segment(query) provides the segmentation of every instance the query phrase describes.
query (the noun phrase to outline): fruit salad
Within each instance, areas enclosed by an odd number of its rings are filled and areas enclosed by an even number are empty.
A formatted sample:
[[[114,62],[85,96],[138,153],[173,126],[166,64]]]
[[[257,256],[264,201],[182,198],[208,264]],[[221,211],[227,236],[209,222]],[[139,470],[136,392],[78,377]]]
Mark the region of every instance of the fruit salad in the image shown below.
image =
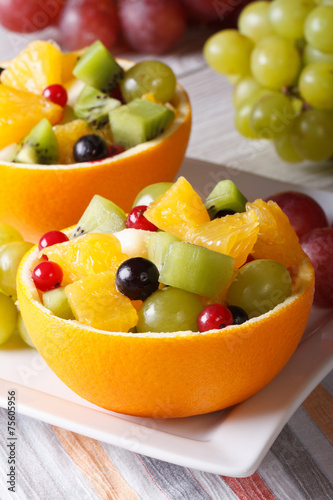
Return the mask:
[[[79,163],[97,161],[118,155],[129,149],[158,137],[174,122],[177,112],[173,103],[177,82],[174,73],[167,65],[155,60],[145,61],[132,65],[126,62],[118,62],[100,41],[96,41],[89,47],[79,53],[62,54],[57,46],[49,42],[34,41],[17,57],[2,67],[0,85],[0,105],[1,123],[0,154],[2,159],[16,163],[50,165]]]

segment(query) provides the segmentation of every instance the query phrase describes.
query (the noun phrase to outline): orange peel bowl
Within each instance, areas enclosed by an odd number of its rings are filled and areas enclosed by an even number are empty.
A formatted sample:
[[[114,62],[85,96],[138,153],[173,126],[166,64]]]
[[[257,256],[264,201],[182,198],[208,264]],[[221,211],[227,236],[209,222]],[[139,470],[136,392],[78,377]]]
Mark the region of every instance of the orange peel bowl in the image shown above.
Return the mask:
[[[296,289],[290,297],[269,312],[240,325],[231,326],[225,329],[201,333],[188,332],[139,334],[106,332],[82,325],[76,321],[59,319],[41,304],[40,298],[31,278],[31,272],[38,259],[38,249],[34,248],[24,258],[18,271],[17,288],[20,309],[29,334],[38,351],[57,376],[70,388],[81,397],[103,408],[117,412],[140,416],[161,418],[183,417],[216,411],[240,402],[253,395],[270,382],[284,366],[293,354],[303,334],[311,309],[314,287],[314,273],[311,263],[305,256],[300,263],[294,285]]]
[[[191,107],[186,91],[178,84],[172,103],[176,110],[176,118],[170,127],[162,134],[155,139],[132,148],[115,157],[96,162],[78,163],[71,165],[29,165],[0,161],[0,221],[15,227],[27,241],[37,242],[41,235],[48,231],[70,226],[78,220],[94,195],[98,194],[112,200],[126,211],[130,209],[136,194],[147,185],[158,182],[173,180],[183,160],[189,139],[191,127]],[[127,61],[121,61],[124,67],[132,65]]]

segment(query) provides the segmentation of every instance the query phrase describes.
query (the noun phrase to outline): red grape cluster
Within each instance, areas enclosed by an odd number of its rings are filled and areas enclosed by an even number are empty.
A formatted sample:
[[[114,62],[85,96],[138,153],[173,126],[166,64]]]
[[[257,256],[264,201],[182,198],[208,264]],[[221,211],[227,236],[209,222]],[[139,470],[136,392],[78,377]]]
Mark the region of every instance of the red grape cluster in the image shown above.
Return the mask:
[[[287,216],[297,235],[300,239],[301,246],[312,262],[315,272],[315,297],[314,301],[316,305],[323,307],[333,308],[333,227],[328,227],[329,225],[327,217],[321,206],[311,197],[302,193],[293,191],[286,191],[270,196],[268,199],[276,202]]]
[[[223,21],[227,17],[231,18],[240,11],[241,6],[245,4],[250,0],[238,0],[230,5],[230,0],[78,0],[0,0],[0,23],[5,27],[10,30],[22,33],[32,33],[43,29],[51,25],[57,25],[59,29],[60,42],[65,49],[70,51],[79,49],[89,45],[98,38],[110,49],[121,35],[133,49],[143,53],[159,54],[167,52],[176,45],[183,35],[189,22],[210,23],[216,21]]]

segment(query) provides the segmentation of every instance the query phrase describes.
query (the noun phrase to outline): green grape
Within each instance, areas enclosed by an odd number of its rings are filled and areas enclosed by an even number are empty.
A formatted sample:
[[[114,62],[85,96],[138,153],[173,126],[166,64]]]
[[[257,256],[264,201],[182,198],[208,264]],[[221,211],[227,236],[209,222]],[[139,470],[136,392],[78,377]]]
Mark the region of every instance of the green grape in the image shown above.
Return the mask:
[[[303,38],[304,23],[307,16],[315,6],[314,0],[275,0],[270,4],[269,13],[269,19],[277,34],[292,39],[299,39]]]
[[[303,56],[303,61],[305,65],[310,65],[308,64],[319,62],[323,62],[329,64],[333,64],[333,53],[325,53],[318,50],[311,46],[312,45],[307,44],[304,49]]]
[[[242,11],[238,20],[238,28],[240,32],[248,37],[256,43],[258,43],[262,39],[274,33],[274,29],[269,20],[269,9],[270,3],[267,1],[256,1],[246,6]]]
[[[252,128],[250,122],[251,115],[254,107],[261,98],[265,96],[270,95],[273,93],[271,90],[266,89],[262,89],[256,92],[255,92],[242,103],[236,111],[235,116],[235,125],[237,130],[245,137],[252,139],[258,139],[257,135]]]
[[[240,81],[235,87],[233,97],[234,107],[238,108],[250,97],[259,90],[263,90],[263,87],[251,76],[247,76],[240,80]]]
[[[0,345],[7,341],[14,332],[16,328],[16,321],[18,312],[16,307],[13,301],[9,297],[4,294],[0,292]]]
[[[5,245],[0,249],[0,289],[7,295],[16,300],[16,275],[18,267],[23,256],[33,245],[30,243],[22,241],[18,241],[16,242],[12,242]]]
[[[278,138],[285,134],[290,127],[295,117],[295,112],[292,104],[288,98],[280,93],[263,97],[258,101],[251,112],[250,121],[251,128],[259,138],[270,139]]]
[[[152,202],[161,195],[165,193],[174,183],[168,182],[161,182],[159,183],[151,184],[142,189],[137,195],[133,204],[133,208],[137,206],[144,205],[148,206]]]
[[[6,224],[0,223],[0,247],[5,244],[15,241],[22,241],[23,239],[20,233],[14,228],[13,227]]]
[[[253,76],[262,86],[278,90],[285,86],[291,85],[297,76],[300,68],[301,62],[299,53],[295,47],[293,42],[277,35],[272,35],[260,41],[253,51],[251,58],[251,68]]]
[[[295,120],[291,130],[291,141],[297,153],[304,158],[314,161],[320,161],[329,159],[333,153],[333,143],[331,138],[333,137],[333,116],[328,112],[320,110],[308,110],[297,117]]]
[[[243,35],[236,30],[225,30],[217,33],[210,37],[205,44],[203,50],[207,63],[217,72],[228,75],[246,75],[249,73],[250,63],[250,57],[253,47],[253,42],[247,37]]]
[[[156,100],[164,103],[170,101],[174,95],[176,87],[176,76],[169,66],[159,61],[147,60],[136,64],[126,72],[123,80],[121,81],[120,86],[122,94],[126,102],[129,102],[136,98],[140,98],[145,94],[149,93],[153,94]]]
[[[300,76],[299,83],[300,95],[312,106],[319,109],[333,109],[333,64],[329,64],[322,62],[317,62],[309,65],[304,68]]]
[[[24,342],[31,347],[35,347],[34,346],[24,323],[21,313],[18,314],[17,323],[17,328],[20,335]]]
[[[292,283],[290,275],[287,269],[281,263],[271,260],[260,259],[251,262],[240,268],[234,280],[230,285],[227,296],[227,301],[229,305],[234,305],[240,307],[245,310],[250,318],[259,316],[271,310],[284,301],[292,294]]]
[[[192,293],[172,287],[169,287],[164,289],[154,292],[143,304],[138,313],[139,318],[137,326],[138,332],[167,332],[188,331],[198,331],[197,322],[197,318],[203,308],[201,303],[196,295]]]
[[[303,161],[303,159],[296,151],[293,145],[291,140],[291,136],[288,131],[286,134],[279,138],[275,140],[274,144],[277,153],[281,159],[289,163],[297,163]]]
[[[304,27],[304,33],[307,42],[316,49],[325,53],[333,53],[333,8],[329,5],[320,5],[313,10],[306,19]]]

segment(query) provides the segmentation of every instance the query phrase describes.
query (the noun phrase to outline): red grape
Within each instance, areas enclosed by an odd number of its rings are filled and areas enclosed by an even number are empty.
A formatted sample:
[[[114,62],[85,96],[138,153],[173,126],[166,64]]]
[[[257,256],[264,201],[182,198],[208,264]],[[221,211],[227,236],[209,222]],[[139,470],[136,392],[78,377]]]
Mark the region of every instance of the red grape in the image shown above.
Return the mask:
[[[124,36],[130,46],[136,50],[153,54],[160,54],[168,51],[176,44],[183,34],[186,28],[186,16],[184,10],[181,5],[177,0],[121,0],[119,7],[119,13]]]
[[[321,228],[319,229],[315,229],[301,238],[301,244],[304,251],[309,257],[315,269],[315,294],[314,303],[320,306],[325,307],[333,308],[333,228]]]
[[[283,211],[288,217],[291,224],[299,238],[314,229],[328,226],[328,220],[321,206],[311,197],[303,193],[291,191],[287,191],[272,195],[266,200],[271,200],[277,203]]]
[[[119,29],[119,21],[117,7],[113,0],[67,0],[66,4],[62,12],[59,23],[60,39],[65,49],[70,51],[79,49],[88,46],[96,40],[100,40],[105,46],[109,48],[113,46],[116,40]]]
[[[202,22],[209,22],[220,21],[224,23],[225,19],[235,18],[236,22],[239,14],[242,9],[250,0],[180,0],[185,7],[189,16],[195,20]]]
[[[0,23],[8,29],[16,32],[29,33],[39,31],[56,22],[66,0],[0,0]]]

